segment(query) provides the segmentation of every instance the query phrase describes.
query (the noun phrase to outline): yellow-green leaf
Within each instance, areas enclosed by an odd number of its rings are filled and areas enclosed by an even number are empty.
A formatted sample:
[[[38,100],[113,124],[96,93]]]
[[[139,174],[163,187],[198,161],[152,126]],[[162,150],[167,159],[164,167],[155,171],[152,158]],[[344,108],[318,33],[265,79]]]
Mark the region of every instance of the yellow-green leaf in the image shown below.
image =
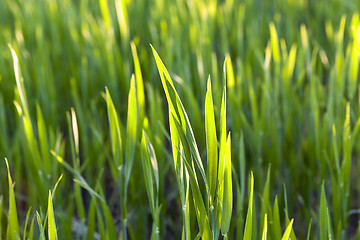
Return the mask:
[[[205,99],[205,122],[206,136],[207,158],[208,170],[207,174],[208,178],[211,197],[212,201],[214,199],[217,179],[217,163],[218,159],[217,144],[216,128],[215,121],[213,105],[211,85],[210,77],[209,76],[207,87],[207,91]]]
[[[55,221],[53,208],[52,201],[51,191],[49,189],[48,204],[48,234],[49,240],[56,240],[57,238],[56,226]]]
[[[106,99],[107,107],[108,117],[110,128],[110,132],[112,147],[112,151],[115,162],[117,169],[122,163],[122,148],[121,135],[119,122],[115,107],[111,98],[108,88],[106,88]]]
[[[134,159],[134,155],[136,146],[137,121],[137,102],[136,98],[135,79],[134,75],[132,75],[130,86],[130,88],[128,98],[128,104],[127,125],[126,150],[126,168],[125,179],[126,185],[129,181],[129,180],[133,163]]]
[[[18,219],[17,214],[17,210],[16,205],[12,179],[10,173],[9,166],[7,158],[5,158],[8,173],[9,201],[9,212],[8,216],[9,216],[8,222],[8,226],[7,239],[13,240],[17,240],[18,239],[19,231]]]
[[[225,157],[225,162],[224,183],[224,189],[223,208],[221,222],[221,230],[223,235],[225,235],[228,233],[231,221],[233,202],[232,182],[231,169],[232,164],[231,163],[231,141],[230,134],[229,132],[227,139],[227,145]]]
[[[251,171],[250,184],[250,193],[248,209],[245,226],[244,233],[244,240],[251,240],[252,230],[252,224],[253,212],[252,214],[253,208],[253,195],[254,179],[253,174]]]
[[[294,219],[292,219],[289,224],[285,231],[281,240],[289,240],[290,234],[291,232]]]

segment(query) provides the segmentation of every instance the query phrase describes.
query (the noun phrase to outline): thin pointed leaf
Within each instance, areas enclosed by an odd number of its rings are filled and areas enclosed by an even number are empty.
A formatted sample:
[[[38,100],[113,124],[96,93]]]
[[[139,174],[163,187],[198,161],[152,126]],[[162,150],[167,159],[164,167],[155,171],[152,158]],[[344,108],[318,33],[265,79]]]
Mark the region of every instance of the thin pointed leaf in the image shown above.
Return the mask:
[[[192,157],[191,156],[190,151],[188,147],[184,149],[185,156],[184,161],[184,163],[186,167],[187,172],[189,176],[190,184],[193,196],[194,203],[199,227],[200,231],[200,235],[201,235],[203,239],[210,239],[211,237],[211,232],[210,228],[209,221],[204,203],[196,177],[195,169],[194,168],[190,166],[190,164],[187,159]],[[178,134],[179,134],[181,141],[185,141],[185,136],[179,122],[175,120],[174,121]]]
[[[57,240],[56,224],[55,223],[54,212],[53,208],[52,201],[51,191],[49,189],[48,204],[48,234],[49,240]]]
[[[251,171],[250,182],[250,192],[248,209],[245,226],[244,233],[244,240],[251,240],[252,230],[252,223],[253,213],[252,215],[253,207],[253,195],[254,179],[253,174]]]
[[[326,212],[327,206],[325,192],[324,188],[324,184],[323,182],[321,189],[320,206],[320,215],[319,217],[320,221],[319,225],[320,231],[320,240],[326,240],[327,238],[327,229],[326,216]]]
[[[110,128],[110,132],[112,147],[112,151],[115,163],[117,168],[121,167],[122,161],[122,143],[121,138],[120,125],[116,110],[112,100],[108,89],[106,87],[106,98],[108,117]]]
[[[127,128],[126,149],[126,162],[125,185],[129,182],[131,171],[133,164],[134,160],[134,156],[136,145],[137,122],[137,102],[136,98],[135,79],[134,75],[132,75],[129,93],[128,100],[128,105],[127,124]]]
[[[155,49],[151,46],[153,53],[158,69],[161,80],[165,94],[167,98],[169,109],[169,111],[173,114],[174,120],[181,121],[181,124],[186,137],[186,139],[191,150],[191,154],[193,155],[195,162],[204,180],[207,191],[208,193],[209,188],[204,169],[199,152],[192,129],[190,123],[189,119],[181,101],[174,87],[173,83],[167,70],[162,61],[158,55]]]
[[[224,193],[223,208],[221,222],[221,230],[223,235],[227,235],[227,234],[229,230],[231,221],[233,204],[232,180],[231,171],[231,142],[230,133],[228,134],[227,143],[227,148],[225,156],[225,162],[224,183]]]
[[[275,26],[273,22],[272,21],[269,25],[270,30],[270,34],[272,47],[273,57],[275,62],[278,63],[280,60],[280,56],[279,43],[277,34]]]
[[[8,238],[7,239],[15,240],[17,239],[17,235],[19,235],[19,227],[18,223],[17,210],[16,205],[12,179],[10,173],[9,166],[7,158],[5,158],[8,174],[8,178],[9,198],[9,212],[8,217],[9,215],[8,224],[8,230],[7,234]]]
[[[145,99],[144,88],[143,79],[142,75],[138,56],[135,43],[131,41],[131,47],[133,58],[135,76],[136,84],[136,94],[137,98],[138,114],[138,118],[139,128],[137,129],[142,129],[143,120],[145,112]]]
[[[207,175],[209,180],[209,183],[211,198],[214,199],[217,179],[217,165],[218,159],[216,130],[214,113],[212,95],[210,76],[208,81],[206,97],[205,98],[205,121],[206,137],[207,157],[208,171]]]
[[[217,236],[219,233],[221,225],[221,221],[223,205],[224,189],[224,182],[225,162],[225,158],[227,146],[226,141],[226,88],[224,88],[222,98],[220,116],[220,147],[219,160],[217,180],[217,189],[216,194],[217,198],[216,205],[216,214],[215,218],[216,223],[215,228],[215,235]]]
[[[267,240],[267,230],[268,226],[267,221],[267,214],[265,214],[264,220],[264,224],[262,236],[262,240]]]
[[[294,220],[292,219],[289,224],[285,231],[281,240],[289,240],[290,235],[292,228],[293,222]]]

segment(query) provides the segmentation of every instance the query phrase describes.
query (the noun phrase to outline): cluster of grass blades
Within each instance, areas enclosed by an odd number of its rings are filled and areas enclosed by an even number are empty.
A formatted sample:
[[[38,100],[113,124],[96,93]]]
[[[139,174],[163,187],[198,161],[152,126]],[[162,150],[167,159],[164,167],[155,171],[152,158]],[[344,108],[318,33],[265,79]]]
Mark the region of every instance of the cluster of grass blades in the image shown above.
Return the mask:
[[[190,211],[189,188],[191,190],[199,231],[194,239],[219,239],[220,230],[223,239],[228,239],[228,232],[230,227],[233,207],[232,167],[231,156],[231,142],[230,133],[226,134],[226,87],[224,87],[221,104],[220,117],[220,138],[219,157],[218,154],[218,146],[216,134],[216,128],[210,78],[208,80],[205,102],[205,123],[206,139],[207,161],[207,172],[205,173],[191,126],[187,114],[166,68],[154,48],[152,48],[162,83],[167,99],[169,111],[169,121],[173,154],[174,165],[181,201],[183,208],[183,224],[182,239],[191,239],[190,224]],[[243,236],[243,240],[252,240],[252,227],[255,217],[253,201],[254,197],[253,195],[254,181],[253,173],[250,174],[250,190],[248,208]],[[282,236],[275,236],[284,240],[290,239],[290,234],[296,239],[292,230],[293,218]],[[265,213],[264,225],[261,239],[267,239],[268,224],[267,221],[267,213]],[[201,189],[197,174],[198,171],[205,187],[205,197],[203,198]],[[230,59],[226,59],[224,65],[225,71],[231,64]],[[240,239],[241,235],[236,237]]]

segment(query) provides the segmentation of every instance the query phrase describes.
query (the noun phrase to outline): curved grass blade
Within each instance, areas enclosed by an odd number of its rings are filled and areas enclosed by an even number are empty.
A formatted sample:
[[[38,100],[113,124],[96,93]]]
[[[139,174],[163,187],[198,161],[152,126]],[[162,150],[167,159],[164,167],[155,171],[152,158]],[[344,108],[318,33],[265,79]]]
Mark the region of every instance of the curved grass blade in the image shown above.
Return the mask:
[[[120,125],[115,107],[111,98],[108,88],[106,88],[106,98],[108,117],[110,128],[110,132],[112,147],[112,151],[116,167],[119,168],[122,164],[123,159],[122,158],[122,143],[121,138]]]
[[[14,70],[16,83],[17,87],[19,93],[22,106],[24,113],[26,117],[29,117],[28,103],[25,89],[24,85],[24,81],[21,74],[21,71],[18,57],[14,49],[11,44],[8,44],[9,49],[10,49],[13,61]]]
[[[194,158],[196,164],[204,180],[207,192],[209,191],[208,183],[206,177],[204,169],[199,152],[192,129],[190,123],[189,119],[181,101],[174,87],[173,83],[169,74],[165,66],[154,48],[151,46],[153,53],[157,66],[163,87],[167,100],[169,108],[169,111],[173,114],[174,120],[181,121],[182,128],[189,146],[191,150],[191,153]]]

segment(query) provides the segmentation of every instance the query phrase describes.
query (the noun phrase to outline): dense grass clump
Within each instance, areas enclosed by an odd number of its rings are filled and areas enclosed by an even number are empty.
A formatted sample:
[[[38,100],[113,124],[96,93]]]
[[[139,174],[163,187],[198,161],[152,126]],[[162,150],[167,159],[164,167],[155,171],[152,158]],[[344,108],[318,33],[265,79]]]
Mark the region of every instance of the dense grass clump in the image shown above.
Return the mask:
[[[0,0],[0,158],[5,160],[0,162],[0,239],[285,239],[359,239],[360,186],[358,157],[360,152],[360,89],[359,84],[360,32],[359,1],[261,0],[176,0],[172,1],[158,0]]]

